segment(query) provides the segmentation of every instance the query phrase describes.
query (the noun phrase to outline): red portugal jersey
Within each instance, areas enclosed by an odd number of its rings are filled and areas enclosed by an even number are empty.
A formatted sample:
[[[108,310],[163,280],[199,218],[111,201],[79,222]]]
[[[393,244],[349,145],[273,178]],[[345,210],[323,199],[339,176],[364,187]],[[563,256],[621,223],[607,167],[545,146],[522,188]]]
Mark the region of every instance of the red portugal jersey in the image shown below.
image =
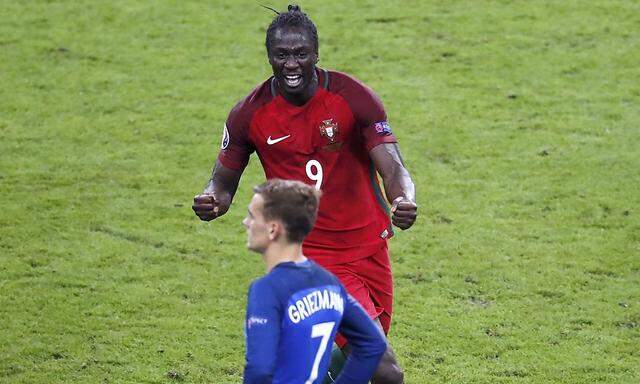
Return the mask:
[[[317,69],[319,86],[315,95],[303,106],[292,105],[277,93],[273,78],[262,83],[232,109],[226,122],[221,151],[217,159],[225,166],[240,171],[246,166],[251,152],[257,152],[267,178],[295,179],[314,186],[322,191],[317,222],[303,244],[305,254],[325,265],[352,261],[376,252],[387,238],[392,235],[387,204],[379,185],[377,174],[368,152],[379,144],[397,142],[387,123],[387,117],[380,99],[367,87],[357,80],[343,73]]]

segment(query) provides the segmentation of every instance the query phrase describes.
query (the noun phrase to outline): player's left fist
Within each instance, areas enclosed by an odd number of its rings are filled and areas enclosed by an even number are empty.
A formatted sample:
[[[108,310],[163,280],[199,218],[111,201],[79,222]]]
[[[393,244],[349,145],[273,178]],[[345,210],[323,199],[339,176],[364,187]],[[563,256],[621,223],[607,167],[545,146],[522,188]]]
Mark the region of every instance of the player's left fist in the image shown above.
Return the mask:
[[[416,203],[402,196],[395,199],[392,204],[391,211],[391,217],[393,225],[403,230],[410,228],[414,223],[416,219],[417,215],[417,207]]]

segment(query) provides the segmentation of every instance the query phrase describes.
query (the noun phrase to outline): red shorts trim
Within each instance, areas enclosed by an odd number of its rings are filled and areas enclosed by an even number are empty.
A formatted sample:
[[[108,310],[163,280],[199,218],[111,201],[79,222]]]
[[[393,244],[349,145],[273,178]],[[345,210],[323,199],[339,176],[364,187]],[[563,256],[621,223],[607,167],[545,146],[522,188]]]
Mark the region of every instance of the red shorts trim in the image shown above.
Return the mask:
[[[393,282],[387,243],[384,242],[379,250],[368,257],[359,259],[345,264],[322,265],[328,270],[339,278],[349,294],[357,300],[372,319],[379,319],[385,333],[388,333],[391,323],[393,304]],[[336,338],[336,343],[341,347],[345,345],[347,341],[339,333]]]

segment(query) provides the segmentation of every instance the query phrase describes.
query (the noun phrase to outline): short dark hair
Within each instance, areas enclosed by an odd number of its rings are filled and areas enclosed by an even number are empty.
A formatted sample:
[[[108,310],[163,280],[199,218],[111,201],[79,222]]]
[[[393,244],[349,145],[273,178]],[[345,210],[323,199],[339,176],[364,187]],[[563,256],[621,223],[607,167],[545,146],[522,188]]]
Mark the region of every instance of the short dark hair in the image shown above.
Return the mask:
[[[301,182],[292,180],[273,179],[254,187],[253,191],[264,199],[263,214],[266,220],[281,220],[287,232],[287,240],[292,243],[301,243],[304,238],[311,230],[315,222],[321,193],[314,188]]]
[[[306,30],[312,38],[316,54],[318,51],[319,46],[318,37],[316,26],[306,14],[302,12],[301,8],[297,5],[288,5],[288,12],[281,12],[273,19],[266,32],[266,46],[267,52],[270,52],[271,43],[276,30],[283,27],[300,27]]]

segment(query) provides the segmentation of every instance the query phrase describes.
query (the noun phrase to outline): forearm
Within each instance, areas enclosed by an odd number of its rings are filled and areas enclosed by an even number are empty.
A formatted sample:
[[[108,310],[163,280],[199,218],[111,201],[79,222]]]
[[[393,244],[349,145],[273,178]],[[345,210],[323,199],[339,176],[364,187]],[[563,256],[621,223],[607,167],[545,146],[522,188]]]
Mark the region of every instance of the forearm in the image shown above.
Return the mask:
[[[399,197],[403,197],[412,202],[415,203],[415,186],[409,173],[404,166],[401,165],[395,168],[391,174],[383,175],[383,182],[387,199],[391,203]]]
[[[375,371],[387,347],[386,341],[381,329],[369,317],[359,304],[350,296],[348,296],[345,307],[342,321],[340,331],[347,338],[350,350],[349,355],[341,373],[336,381],[337,384],[356,383],[367,383]]]
[[[377,146],[371,150],[370,154],[378,172],[382,178],[387,199],[391,203],[399,197],[402,197],[414,203],[415,203],[415,186],[409,173],[405,167],[397,144],[383,144]]]
[[[341,373],[335,383],[338,384],[353,384],[368,383],[378,366],[384,352],[384,349],[379,349],[376,354],[364,355],[360,355],[354,352],[350,353]]]
[[[237,190],[241,174],[241,172],[225,167],[218,160],[212,169],[212,174],[204,190],[203,194],[213,194],[216,198],[220,210],[218,214],[220,215],[225,213],[228,209]]]

